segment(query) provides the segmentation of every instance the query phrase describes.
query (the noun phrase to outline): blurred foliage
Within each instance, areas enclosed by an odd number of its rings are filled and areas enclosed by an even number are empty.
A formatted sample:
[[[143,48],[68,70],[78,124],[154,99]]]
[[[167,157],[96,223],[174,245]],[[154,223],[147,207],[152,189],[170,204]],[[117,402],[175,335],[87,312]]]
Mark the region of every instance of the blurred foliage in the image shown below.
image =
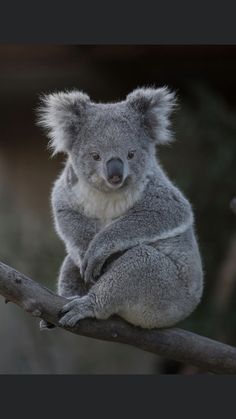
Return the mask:
[[[19,208],[14,205],[14,198],[5,191],[2,191],[1,196],[0,219],[1,243],[1,260],[29,276],[48,285],[52,286],[58,273],[58,261],[63,259],[64,252],[63,245],[55,236],[55,232],[52,224],[48,224],[48,220],[37,217],[29,212],[25,212],[19,213]]]
[[[228,107],[226,101],[214,91],[210,90],[207,86],[193,82],[188,88],[186,97],[182,100],[181,107],[174,120],[174,124],[177,141],[170,149],[161,150],[160,154],[164,167],[168,167],[168,172],[177,184],[191,201],[195,214],[195,223],[202,256],[205,274],[205,288],[202,303],[192,316],[183,322],[183,326],[212,337],[216,336],[219,329],[219,325],[226,322],[232,339],[232,330],[236,331],[236,313],[233,298],[226,314],[227,320],[223,321],[221,311],[216,309],[213,298],[217,275],[226,254],[228,245],[236,226],[236,218],[230,210],[230,202],[236,193],[235,179],[234,175],[236,164],[236,109]]]

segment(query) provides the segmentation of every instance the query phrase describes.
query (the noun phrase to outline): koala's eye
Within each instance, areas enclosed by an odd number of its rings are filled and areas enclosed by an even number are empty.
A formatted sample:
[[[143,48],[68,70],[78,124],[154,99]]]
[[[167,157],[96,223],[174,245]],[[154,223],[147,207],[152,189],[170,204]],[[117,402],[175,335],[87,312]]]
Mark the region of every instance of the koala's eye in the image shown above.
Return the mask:
[[[97,161],[101,160],[101,158],[99,154],[97,153],[91,153],[91,155],[93,159],[93,160]]]
[[[132,150],[128,152],[128,156],[127,157],[129,160],[133,158],[135,153],[135,152],[136,151]]]

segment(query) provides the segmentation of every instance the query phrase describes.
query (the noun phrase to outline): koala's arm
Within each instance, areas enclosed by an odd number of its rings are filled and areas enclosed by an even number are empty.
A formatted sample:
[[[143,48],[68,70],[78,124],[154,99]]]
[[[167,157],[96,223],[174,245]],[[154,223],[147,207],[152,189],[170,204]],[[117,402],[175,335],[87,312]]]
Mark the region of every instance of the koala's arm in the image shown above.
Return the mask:
[[[126,214],[110,224],[103,230],[98,233],[91,242],[83,260],[82,267],[82,274],[85,280],[93,282],[100,275],[102,267],[107,259],[114,254],[121,252],[140,244],[145,243],[147,244],[183,233],[193,222],[193,217],[190,204],[174,186],[160,186],[155,180],[150,180],[141,198]]]
[[[76,207],[71,200],[71,194],[63,178],[59,178],[55,184],[52,193],[52,206],[56,229],[59,236],[65,244],[68,253],[71,257],[76,265],[81,269],[81,261],[91,241],[96,233],[96,223],[94,219],[88,218]]]

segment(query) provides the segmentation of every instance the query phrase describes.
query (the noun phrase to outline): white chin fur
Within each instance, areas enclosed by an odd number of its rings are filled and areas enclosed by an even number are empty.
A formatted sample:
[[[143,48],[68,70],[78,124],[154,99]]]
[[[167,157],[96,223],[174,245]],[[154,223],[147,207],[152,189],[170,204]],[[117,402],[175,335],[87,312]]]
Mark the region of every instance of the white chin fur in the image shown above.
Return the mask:
[[[109,192],[104,192],[94,188],[80,178],[78,182],[73,188],[76,195],[78,205],[82,207],[86,216],[99,219],[103,225],[109,224],[114,219],[125,213],[130,208],[131,208],[140,197],[145,185],[144,183],[135,187],[122,188],[121,185],[107,185],[109,189]]]

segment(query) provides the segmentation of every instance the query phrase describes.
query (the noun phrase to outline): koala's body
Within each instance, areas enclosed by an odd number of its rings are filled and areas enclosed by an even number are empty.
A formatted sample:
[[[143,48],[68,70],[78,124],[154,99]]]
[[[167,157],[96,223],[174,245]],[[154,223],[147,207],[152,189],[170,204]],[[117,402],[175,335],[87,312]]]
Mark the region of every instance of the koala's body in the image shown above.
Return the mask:
[[[64,169],[55,183],[52,194],[52,204],[56,230],[66,246],[67,254],[60,271],[58,286],[59,294],[71,299],[64,307],[60,322],[63,326],[72,327],[81,319],[89,317],[104,319],[116,314],[133,324],[145,328],[156,328],[172,326],[190,314],[200,301],[203,287],[202,265],[194,230],[194,222],[191,206],[184,196],[171,182],[162,169],[155,155],[155,145],[170,142],[172,138],[169,129],[169,116],[175,103],[174,95],[167,88],[151,89],[136,89],[123,101],[109,104],[93,103],[88,96],[78,91],[56,93],[45,97],[41,109],[40,124],[47,128],[54,153],[63,152],[68,156]]]

